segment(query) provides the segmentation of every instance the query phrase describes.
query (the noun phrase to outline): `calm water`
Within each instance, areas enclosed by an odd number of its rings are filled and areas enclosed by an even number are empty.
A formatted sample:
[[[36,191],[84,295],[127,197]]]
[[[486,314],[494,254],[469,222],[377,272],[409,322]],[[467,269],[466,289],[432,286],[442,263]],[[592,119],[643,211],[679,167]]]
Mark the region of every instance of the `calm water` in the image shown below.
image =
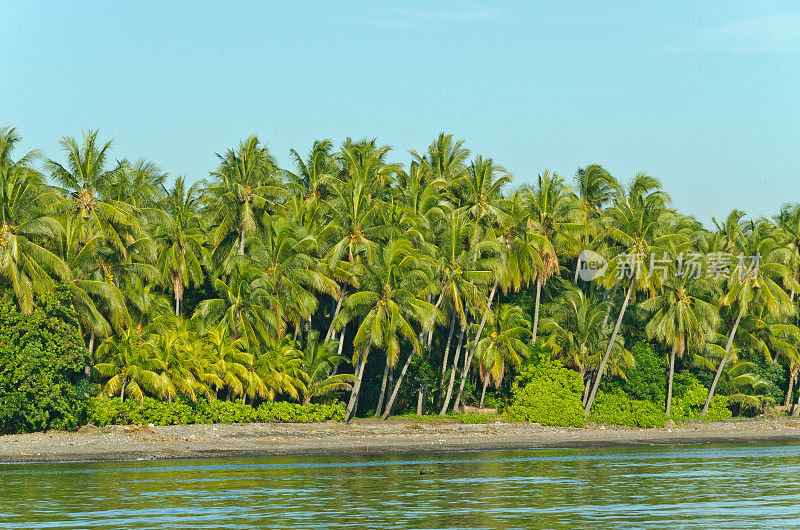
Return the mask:
[[[800,526],[800,445],[779,444],[729,446],[699,446],[458,453],[408,456],[352,457],[251,458],[230,460],[157,461],[20,465],[0,465],[0,528],[97,527],[132,528],[163,526],[311,528],[315,527],[418,528],[468,527],[473,528],[550,527],[661,528],[692,527],[737,528]]]

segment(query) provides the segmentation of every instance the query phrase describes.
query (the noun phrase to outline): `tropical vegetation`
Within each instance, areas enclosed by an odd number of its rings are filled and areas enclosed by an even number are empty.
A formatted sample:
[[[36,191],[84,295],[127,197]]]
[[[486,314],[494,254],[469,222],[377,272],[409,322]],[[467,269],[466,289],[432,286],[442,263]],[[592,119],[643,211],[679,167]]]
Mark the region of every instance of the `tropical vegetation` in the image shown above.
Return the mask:
[[[410,413],[450,415],[469,405],[507,410],[509,419],[577,425],[589,420],[651,425],[700,417],[760,413],[773,404],[798,414],[800,254],[800,204],[786,204],[773,218],[748,218],[738,209],[709,228],[675,209],[660,179],[643,172],[621,180],[596,163],[577,169],[572,180],[547,169],[520,186],[494,158],[470,153],[463,141],[443,133],[404,164],[392,159],[392,149],[374,139],[314,142],[306,155],[292,149],[290,168],[282,168],[266,143],[254,136],[219,152],[217,166],[204,176],[168,176],[151,161],[120,158],[96,130],[61,139],[61,153],[17,152],[22,137],[14,127],[0,128],[0,294],[4,323],[0,339],[0,413],[6,430],[74,426],[84,418],[144,418],[145,405],[174,421],[202,421],[225,409],[238,419],[274,418],[266,412],[293,402],[306,418],[350,418]],[[27,409],[26,401],[52,400],[53,420]],[[585,250],[607,262],[601,274],[589,274]],[[82,396],[93,401],[76,413],[66,403]],[[33,380],[59,386],[58,396],[42,397],[46,391]],[[21,351],[39,351],[19,368]],[[37,338],[33,325],[49,331]],[[317,416],[314,407],[334,407]]]

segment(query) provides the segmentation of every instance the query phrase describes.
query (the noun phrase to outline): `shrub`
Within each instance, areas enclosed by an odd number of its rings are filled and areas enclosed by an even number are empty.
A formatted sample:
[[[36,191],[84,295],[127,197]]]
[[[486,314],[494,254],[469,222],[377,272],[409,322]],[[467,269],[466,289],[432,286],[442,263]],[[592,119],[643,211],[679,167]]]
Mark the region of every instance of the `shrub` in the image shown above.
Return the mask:
[[[333,420],[340,421],[344,419],[345,405],[340,402],[333,404],[311,404],[303,405],[285,402],[271,403],[263,403],[256,408],[239,402],[216,400],[210,401],[200,400],[196,404],[180,399],[172,404],[147,397],[141,401],[130,399],[123,401],[116,397],[111,399],[93,398],[88,403],[88,421],[99,426],[114,424],[147,424],[164,425],[206,423],[286,422],[298,422],[303,423]]]
[[[613,393],[599,392],[592,409],[590,419],[596,422],[611,425],[623,425],[646,428],[659,427],[666,425],[667,418],[662,404],[650,401],[633,399],[624,393],[618,391]]]
[[[585,423],[581,398],[583,387],[583,381],[578,373],[565,368],[557,361],[553,361],[544,356],[540,356],[538,362],[530,364],[523,369],[512,389],[511,405],[505,411],[507,418],[512,421],[526,421],[555,426],[581,426]]]
[[[666,398],[667,378],[665,358],[656,353],[647,342],[638,342],[631,351],[636,361],[635,367],[624,370],[627,378],[615,377],[610,380],[604,380],[601,389],[606,392],[611,393],[621,390],[633,399],[664,403]]]
[[[83,369],[89,362],[89,355],[79,334],[75,313],[64,304],[65,294],[60,290],[56,293],[50,293],[39,299],[31,315],[24,315],[7,296],[0,303],[0,433],[28,432],[49,429],[72,429],[82,424],[85,418],[86,394],[91,391],[82,374]]]
[[[671,416],[674,421],[679,422],[699,418],[709,390],[701,384],[696,378],[689,374],[676,373],[674,377],[674,390],[675,396],[672,401]],[[710,421],[731,418],[732,414],[728,407],[728,397],[719,395],[715,395],[712,399],[705,419]]]

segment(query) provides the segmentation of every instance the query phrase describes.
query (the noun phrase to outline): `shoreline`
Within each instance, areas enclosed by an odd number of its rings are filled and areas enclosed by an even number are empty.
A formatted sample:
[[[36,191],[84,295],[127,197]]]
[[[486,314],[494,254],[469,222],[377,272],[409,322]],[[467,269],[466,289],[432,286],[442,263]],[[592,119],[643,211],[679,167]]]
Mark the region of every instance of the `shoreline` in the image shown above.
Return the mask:
[[[651,429],[632,428],[623,426],[553,427],[522,423],[467,424],[443,421],[430,422],[399,419],[386,421],[363,419],[348,423],[332,422],[309,424],[272,423],[260,424],[211,424],[203,425],[83,427],[76,432],[51,431],[37,433],[0,436],[0,463],[12,464],[70,462],[224,458],[268,456],[361,455],[570,448],[587,448],[732,443],[800,442],[800,418],[775,417],[771,418],[737,419],[705,423],[697,422]]]

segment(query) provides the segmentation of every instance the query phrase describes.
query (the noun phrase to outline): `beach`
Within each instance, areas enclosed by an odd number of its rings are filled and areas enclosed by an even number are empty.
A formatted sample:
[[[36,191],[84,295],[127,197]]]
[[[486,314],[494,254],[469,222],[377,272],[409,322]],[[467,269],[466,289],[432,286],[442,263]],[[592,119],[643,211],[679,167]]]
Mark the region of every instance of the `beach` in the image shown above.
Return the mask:
[[[707,423],[697,422],[652,429],[642,429],[616,426],[552,427],[523,423],[467,424],[443,421],[430,422],[399,419],[386,421],[366,419],[347,423],[335,422],[302,424],[272,423],[154,426],[86,426],[75,432],[52,431],[37,433],[0,436],[0,463],[23,463],[74,461],[99,461],[291,455],[349,454],[387,454],[528,449],[731,443],[800,442],[800,418],[777,417],[773,418],[738,419]]]

